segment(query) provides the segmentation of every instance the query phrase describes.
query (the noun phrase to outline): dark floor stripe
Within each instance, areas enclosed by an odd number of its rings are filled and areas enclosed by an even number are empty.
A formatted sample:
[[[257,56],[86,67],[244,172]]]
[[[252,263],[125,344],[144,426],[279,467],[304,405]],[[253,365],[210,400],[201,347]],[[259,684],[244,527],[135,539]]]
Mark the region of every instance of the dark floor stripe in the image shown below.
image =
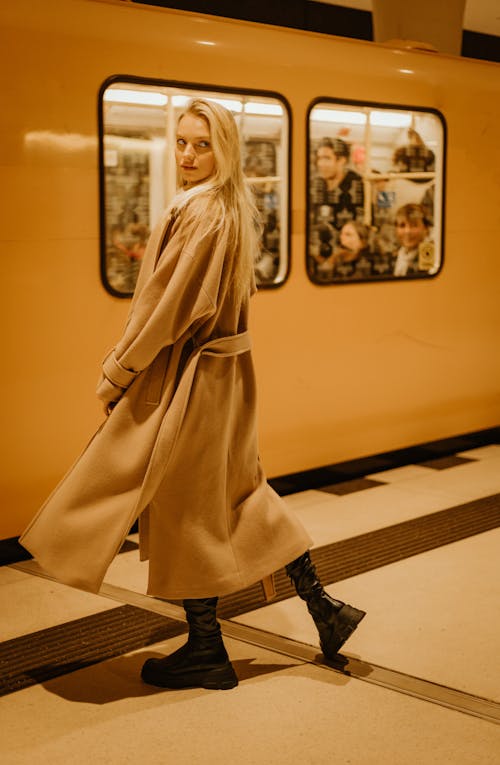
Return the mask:
[[[125,605],[0,643],[0,697],[28,687],[169,638],[186,631],[186,624],[134,606]]]
[[[451,456],[441,457],[436,459],[428,460],[419,463],[419,465],[440,471],[468,463],[478,461],[474,459],[462,457],[455,455],[449,455]]]
[[[309,489],[317,489],[363,477],[367,475],[411,464],[419,464],[451,456],[457,453],[488,445],[500,443],[500,427],[495,427],[450,438],[433,441],[410,447],[334,464],[273,478],[269,482],[281,497]],[[461,460],[466,458],[455,458]]]
[[[314,549],[311,555],[323,584],[331,584],[439,547],[492,529],[500,526],[500,493],[454,507]],[[218,612],[222,618],[229,618],[267,605],[261,585],[259,584],[220,599]],[[274,602],[296,595],[286,575],[282,569],[274,575],[277,596]]]
[[[139,544],[136,542],[132,540],[128,539],[126,539],[118,553],[122,553],[134,551],[139,549]]]
[[[386,485],[386,482],[365,478],[360,478],[349,481],[337,483],[327,486],[320,487],[320,491],[337,495],[342,496],[353,493],[380,486]]]

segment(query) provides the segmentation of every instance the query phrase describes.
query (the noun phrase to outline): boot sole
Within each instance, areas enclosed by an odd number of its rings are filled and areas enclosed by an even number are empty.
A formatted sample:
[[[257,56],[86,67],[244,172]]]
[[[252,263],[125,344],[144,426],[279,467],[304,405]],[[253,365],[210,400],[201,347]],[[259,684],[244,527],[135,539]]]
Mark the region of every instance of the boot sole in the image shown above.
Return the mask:
[[[239,681],[231,664],[229,664],[220,675],[215,676],[215,673],[204,679],[201,686],[206,689],[217,690],[228,690],[237,686]]]
[[[335,621],[334,631],[328,645],[321,643],[321,648],[325,657],[329,659],[333,659],[337,655],[339,650],[346,641],[352,634],[366,614],[367,613],[346,604],[338,611]]]
[[[238,679],[231,663],[228,662],[224,665],[206,668],[201,668],[198,670],[176,674],[165,670],[159,671],[150,666],[148,668],[147,661],[142,670],[141,675],[144,682],[153,686],[174,689],[182,689],[199,687],[211,690],[227,690],[233,688],[238,685]]]

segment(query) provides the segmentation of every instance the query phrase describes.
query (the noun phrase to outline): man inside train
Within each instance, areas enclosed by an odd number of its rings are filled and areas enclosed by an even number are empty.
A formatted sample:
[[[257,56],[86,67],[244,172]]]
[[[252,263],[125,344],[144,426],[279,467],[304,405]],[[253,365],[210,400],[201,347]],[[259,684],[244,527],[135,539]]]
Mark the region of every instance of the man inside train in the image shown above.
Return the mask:
[[[330,223],[338,232],[347,221],[362,217],[364,205],[364,195],[363,182],[360,175],[353,170],[348,168],[350,157],[350,146],[340,138],[322,138],[316,151],[316,164],[317,176],[312,183],[311,194],[311,200],[315,210],[319,210],[320,206],[328,206],[330,210]]]

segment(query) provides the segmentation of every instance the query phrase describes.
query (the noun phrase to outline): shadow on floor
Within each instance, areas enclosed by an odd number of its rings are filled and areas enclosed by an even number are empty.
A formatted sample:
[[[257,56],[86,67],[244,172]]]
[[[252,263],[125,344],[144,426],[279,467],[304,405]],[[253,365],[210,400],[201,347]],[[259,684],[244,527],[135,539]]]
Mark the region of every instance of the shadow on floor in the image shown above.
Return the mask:
[[[191,698],[195,695],[204,694],[213,692],[202,689],[173,690],[156,688],[142,682],[140,675],[142,665],[148,658],[161,658],[165,655],[152,651],[145,651],[129,656],[121,656],[103,663],[98,664],[41,683],[45,690],[68,701],[77,703],[106,704],[128,698],[149,696],[161,693],[173,700],[179,700],[179,694]],[[240,683],[301,666],[292,660],[288,663],[263,663],[251,657],[242,659],[236,659],[232,662]]]

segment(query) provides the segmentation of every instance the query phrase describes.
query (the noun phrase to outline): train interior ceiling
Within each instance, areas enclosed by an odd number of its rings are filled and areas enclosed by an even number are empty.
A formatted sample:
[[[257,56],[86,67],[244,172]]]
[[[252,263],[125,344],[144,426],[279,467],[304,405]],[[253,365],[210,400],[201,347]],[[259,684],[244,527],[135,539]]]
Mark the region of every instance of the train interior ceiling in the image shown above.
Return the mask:
[[[499,189],[500,68],[494,62],[387,47],[369,42],[370,10],[309,2],[287,4],[287,23],[277,26],[278,3],[253,3],[254,12],[268,15],[248,21],[222,17],[229,3],[211,4],[213,15],[199,13],[193,1],[172,10],[159,3],[68,0],[69,12],[62,14],[59,0],[21,0],[0,7],[2,35],[0,78],[10,103],[3,116],[0,168],[5,193],[1,238],[6,282],[1,312],[7,370],[1,382],[4,401],[0,546],[0,712],[4,721],[0,758],[7,765],[133,762],[145,757],[154,765],[240,761],[241,765],[307,763],[493,765],[500,750],[498,537],[500,524]],[[258,383],[261,457],[271,483],[313,538],[312,556],[329,594],[367,610],[367,615],[332,666],[324,663],[312,622],[282,570],[273,574],[274,599],[261,583],[221,599],[219,612],[226,643],[241,683],[227,694],[203,690],[157,691],[143,685],[138,677],[143,659],[168,654],[185,641],[186,623],[180,604],[147,596],[147,564],[139,562],[137,528],[132,528],[97,595],[52,581],[17,543],[19,535],[103,420],[93,392],[103,357],[123,330],[147,235],[177,188],[172,153],[177,118],[189,97],[197,94],[217,99],[233,110],[240,132],[244,168],[262,218],[262,240],[251,324]],[[413,272],[397,272],[399,210],[410,207],[424,223]],[[321,166],[334,163],[341,156],[352,184],[341,207]],[[368,234],[359,260],[345,257],[346,224]],[[340,36],[344,24],[359,23],[364,41]],[[334,19],[338,35],[321,34]],[[296,29],[305,12],[311,29]]]

